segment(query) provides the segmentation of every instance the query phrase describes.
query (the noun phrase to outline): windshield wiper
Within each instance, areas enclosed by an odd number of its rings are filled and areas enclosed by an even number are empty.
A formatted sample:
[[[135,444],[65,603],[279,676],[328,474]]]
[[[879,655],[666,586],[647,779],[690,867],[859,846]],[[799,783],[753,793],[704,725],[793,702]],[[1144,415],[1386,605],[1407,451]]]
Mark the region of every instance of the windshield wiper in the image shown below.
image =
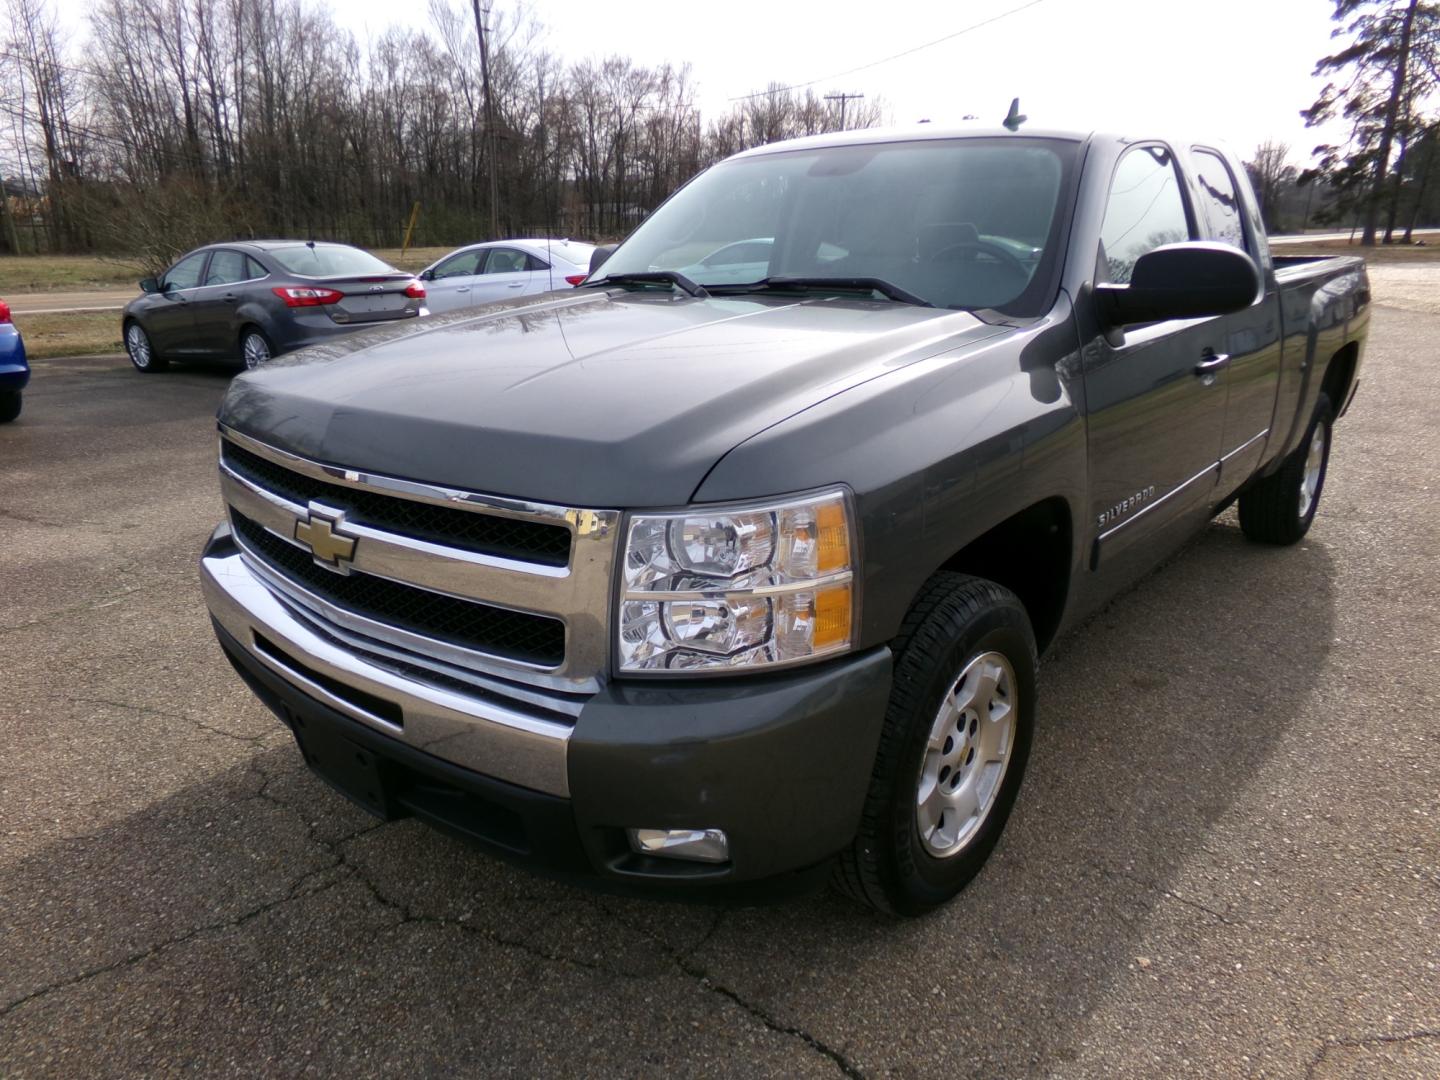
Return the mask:
[[[596,281],[586,283],[585,287],[634,284],[670,284],[693,297],[706,298],[710,295],[704,287],[696,283],[683,274],[668,270],[621,273],[607,276]]]
[[[709,290],[716,295],[726,295],[760,291],[855,291],[879,294],[893,301],[917,306],[932,307],[931,303],[886,280],[876,277],[772,276],[752,283],[716,285],[709,286]]]

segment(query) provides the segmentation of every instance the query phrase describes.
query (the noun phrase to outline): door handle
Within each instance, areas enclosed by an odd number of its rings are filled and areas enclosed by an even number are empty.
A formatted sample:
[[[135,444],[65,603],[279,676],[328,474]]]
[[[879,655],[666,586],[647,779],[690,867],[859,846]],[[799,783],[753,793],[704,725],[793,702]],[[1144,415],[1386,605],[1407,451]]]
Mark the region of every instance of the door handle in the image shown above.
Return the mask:
[[[1202,353],[1202,358],[1195,366],[1194,373],[1198,376],[1214,375],[1229,364],[1231,357],[1227,354],[1218,354],[1209,349]]]
[[[511,288],[511,289],[524,287],[525,283],[523,282],[515,282],[507,285],[507,288]]]
[[[455,291],[458,293],[465,293],[470,291],[470,287],[466,286],[459,286],[461,287],[456,287]]]
[[[227,293],[222,296],[222,300],[228,302],[234,302],[237,298],[236,294],[232,293]]]

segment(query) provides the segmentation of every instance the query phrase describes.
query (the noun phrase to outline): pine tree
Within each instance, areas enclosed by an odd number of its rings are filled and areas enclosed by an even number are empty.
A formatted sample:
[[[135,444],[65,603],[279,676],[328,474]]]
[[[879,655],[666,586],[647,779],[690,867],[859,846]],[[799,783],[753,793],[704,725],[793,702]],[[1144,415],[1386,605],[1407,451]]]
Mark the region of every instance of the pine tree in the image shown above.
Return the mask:
[[[1316,148],[1317,172],[1361,203],[1364,213],[1363,245],[1374,246],[1382,205],[1388,205],[1387,242],[1398,211],[1405,145],[1423,125],[1418,111],[1435,92],[1440,73],[1440,3],[1417,0],[1335,0],[1333,37],[1349,39],[1349,45],[1317,62],[1315,75],[1332,77],[1315,103],[1301,114],[1311,126],[1340,116],[1352,123],[1351,138],[1346,146],[1323,145]]]

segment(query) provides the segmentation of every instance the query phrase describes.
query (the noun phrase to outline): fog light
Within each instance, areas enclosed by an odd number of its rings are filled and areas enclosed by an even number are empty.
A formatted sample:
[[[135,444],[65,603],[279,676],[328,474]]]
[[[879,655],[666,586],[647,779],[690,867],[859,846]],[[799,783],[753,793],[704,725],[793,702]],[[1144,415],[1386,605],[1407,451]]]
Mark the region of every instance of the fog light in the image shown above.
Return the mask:
[[[715,829],[690,830],[686,829],[654,829],[638,828],[627,830],[632,848],[638,853],[655,856],[714,863],[728,862],[728,839],[723,830]]]

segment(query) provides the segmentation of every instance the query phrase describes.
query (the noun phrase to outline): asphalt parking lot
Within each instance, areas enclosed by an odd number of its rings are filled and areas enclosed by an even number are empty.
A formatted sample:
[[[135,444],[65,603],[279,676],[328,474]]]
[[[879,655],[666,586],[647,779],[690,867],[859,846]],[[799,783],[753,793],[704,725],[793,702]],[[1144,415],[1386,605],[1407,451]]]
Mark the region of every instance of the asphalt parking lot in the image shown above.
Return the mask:
[[[23,418],[0,433],[0,1077],[210,1074],[1003,1077],[1440,1076],[1440,313],[1380,286],[1360,398],[1339,428],[1320,517],[1303,546],[1281,551],[1248,546],[1230,516],[1053,651],[1043,664],[1041,725],[1025,788],[997,856],[959,901],[924,921],[889,922],[825,894],[760,908],[719,909],[603,897],[529,876],[411,822],[376,824],[308,774],[284,729],[249,696],[212,641],[194,561],[220,511],[212,415],[229,374],[189,369],[141,379],[118,357],[38,362]]]

